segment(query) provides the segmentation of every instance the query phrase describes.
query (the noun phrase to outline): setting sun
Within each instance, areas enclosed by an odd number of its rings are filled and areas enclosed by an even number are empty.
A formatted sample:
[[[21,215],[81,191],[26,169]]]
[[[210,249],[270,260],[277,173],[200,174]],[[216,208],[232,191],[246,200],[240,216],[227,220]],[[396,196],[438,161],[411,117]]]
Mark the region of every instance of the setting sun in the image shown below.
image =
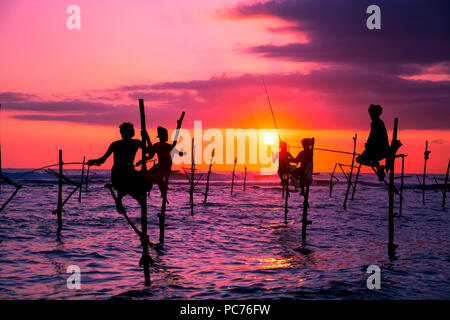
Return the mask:
[[[268,133],[264,134],[264,143],[268,145],[273,145],[275,143],[275,139],[276,139],[275,135],[271,133]]]

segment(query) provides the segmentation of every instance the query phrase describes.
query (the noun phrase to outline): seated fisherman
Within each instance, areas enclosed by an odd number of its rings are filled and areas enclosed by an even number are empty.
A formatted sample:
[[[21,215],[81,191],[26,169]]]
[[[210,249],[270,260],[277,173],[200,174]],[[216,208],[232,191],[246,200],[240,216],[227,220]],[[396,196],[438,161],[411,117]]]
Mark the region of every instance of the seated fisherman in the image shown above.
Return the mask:
[[[292,171],[292,176],[298,179],[300,183],[301,190],[301,194],[304,194],[304,187],[311,185],[312,181],[313,161],[313,139],[309,138],[304,138],[301,142],[303,149],[297,156],[289,162],[296,163],[300,163],[300,167]]]
[[[164,180],[170,175],[172,163],[172,151],[178,142],[175,139],[171,144],[167,143],[168,139],[168,130],[162,127],[157,128],[158,137],[160,141],[152,145],[149,138],[147,142],[150,150],[149,155],[145,159],[145,161],[152,159],[156,153],[158,159],[158,163],[148,170],[145,176],[145,180],[150,186],[153,182],[157,182],[161,192],[167,191],[167,186]],[[139,161],[135,164],[138,166],[143,162]],[[183,154],[182,152],[178,152],[181,157]]]
[[[379,118],[382,113],[382,109],[380,105],[375,105],[371,104],[368,111],[372,121],[369,137],[365,145],[365,149],[362,154],[357,157],[356,160],[359,164],[370,166],[374,168],[379,179],[379,181],[384,181],[385,173],[384,171],[385,167],[379,164],[380,161],[388,156],[389,149],[389,145],[387,131],[383,121]],[[386,166],[386,173],[389,170]]]
[[[283,185],[289,181],[285,181],[285,175],[290,174],[290,161],[294,159],[293,158],[291,154],[287,151],[287,146],[286,142],[282,141],[281,141],[279,146],[280,150],[278,154],[279,165],[278,168],[278,174],[281,180],[281,184]]]
[[[120,126],[120,133],[123,139],[112,142],[106,153],[100,158],[90,160],[86,163],[90,166],[103,164],[112,153],[114,156],[114,163],[111,172],[111,178],[113,187],[118,191],[116,206],[119,213],[124,213],[125,211],[122,203],[122,199],[127,193],[134,198],[140,203],[142,198],[151,186],[145,184],[145,182],[142,176],[134,167],[134,159],[137,151],[142,147],[148,154],[150,151],[140,140],[132,139],[135,134],[134,128],[131,123],[122,123]]]

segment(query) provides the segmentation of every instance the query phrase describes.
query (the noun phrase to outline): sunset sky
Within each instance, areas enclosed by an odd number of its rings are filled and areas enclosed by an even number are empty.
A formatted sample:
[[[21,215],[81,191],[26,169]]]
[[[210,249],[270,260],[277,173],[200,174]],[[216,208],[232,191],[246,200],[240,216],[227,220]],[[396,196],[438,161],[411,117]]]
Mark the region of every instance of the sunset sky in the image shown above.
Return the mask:
[[[156,141],[155,128],[159,125],[174,128],[182,110],[186,112],[183,128],[192,129],[195,120],[203,120],[203,129],[214,128],[275,129],[262,82],[264,76],[274,109],[278,126],[294,153],[302,138],[314,136],[318,147],[351,151],[353,133],[358,133],[358,152],[362,152],[371,121],[366,110],[371,103],[380,104],[390,137],[395,116],[399,118],[399,139],[404,144],[399,152],[408,154],[406,171],[413,172],[423,171],[423,153],[427,139],[431,150],[428,172],[445,173],[450,154],[450,23],[447,16],[450,9],[449,1],[384,0],[380,1],[351,0],[343,1],[307,0],[265,1],[204,0],[175,1],[121,0],[1,0],[0,5],[0,83],[2,167],[33,168],[57,162],[58,149],[63,149],[66,162],[102,156],[111,141],[119,138],[118,125],[126,121],[139,125],[138,98],[144,98],[152,141]],[[336,161],[350,162],[351,157],[322,152],[315,152],[315,171],[331,171]],[[368,30],[366,8],[373,3],[381,7],[381,30]],[[68,30],[66,8],[73,3],[81,8],[81,30]],[[230,169],[219,165],[216,169]]]

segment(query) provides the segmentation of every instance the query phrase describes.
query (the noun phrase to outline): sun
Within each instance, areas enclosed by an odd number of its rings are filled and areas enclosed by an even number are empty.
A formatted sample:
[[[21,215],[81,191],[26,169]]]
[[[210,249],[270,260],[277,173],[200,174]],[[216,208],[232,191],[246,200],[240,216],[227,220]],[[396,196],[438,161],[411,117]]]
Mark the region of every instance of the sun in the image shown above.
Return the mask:
[[[263,139],[265,144],[268,145],[273,145],[275,142],[276,138],[274,134],[270,133],[266,133],[265,135],[264,133]]]

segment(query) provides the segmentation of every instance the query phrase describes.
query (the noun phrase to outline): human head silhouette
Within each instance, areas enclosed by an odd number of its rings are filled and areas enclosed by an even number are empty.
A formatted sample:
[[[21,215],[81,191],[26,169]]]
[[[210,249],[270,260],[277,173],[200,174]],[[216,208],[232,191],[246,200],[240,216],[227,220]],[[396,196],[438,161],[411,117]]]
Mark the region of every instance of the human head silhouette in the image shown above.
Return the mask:
[[[158,138],[159,138],[161,142],[165,142],[168,141],[168,132],[166,128],[158,126],[160,127],[157,128]]]
[[[130,123],[129,123],[125,122],[127,123],[122,123],[119,128],[120,128],[120,132],[123,139],[130,139],[135,135],[135,131],[133,125]]]
[[[286,142],[282,141],[281,141],[279,145],[280,151],[286,152],[285,151],[287,150],[287,146]]]
[[[308,138],[303,138],[305,139],[302,139],[301,143],[304,149],[307,149],[311,147],[312,145],[312,139]]]
[[[370,104],[368,111],[370,116],[372,120],[372,121],[380,118],[380,116],[382,113],[382,107],[379,105]]]

